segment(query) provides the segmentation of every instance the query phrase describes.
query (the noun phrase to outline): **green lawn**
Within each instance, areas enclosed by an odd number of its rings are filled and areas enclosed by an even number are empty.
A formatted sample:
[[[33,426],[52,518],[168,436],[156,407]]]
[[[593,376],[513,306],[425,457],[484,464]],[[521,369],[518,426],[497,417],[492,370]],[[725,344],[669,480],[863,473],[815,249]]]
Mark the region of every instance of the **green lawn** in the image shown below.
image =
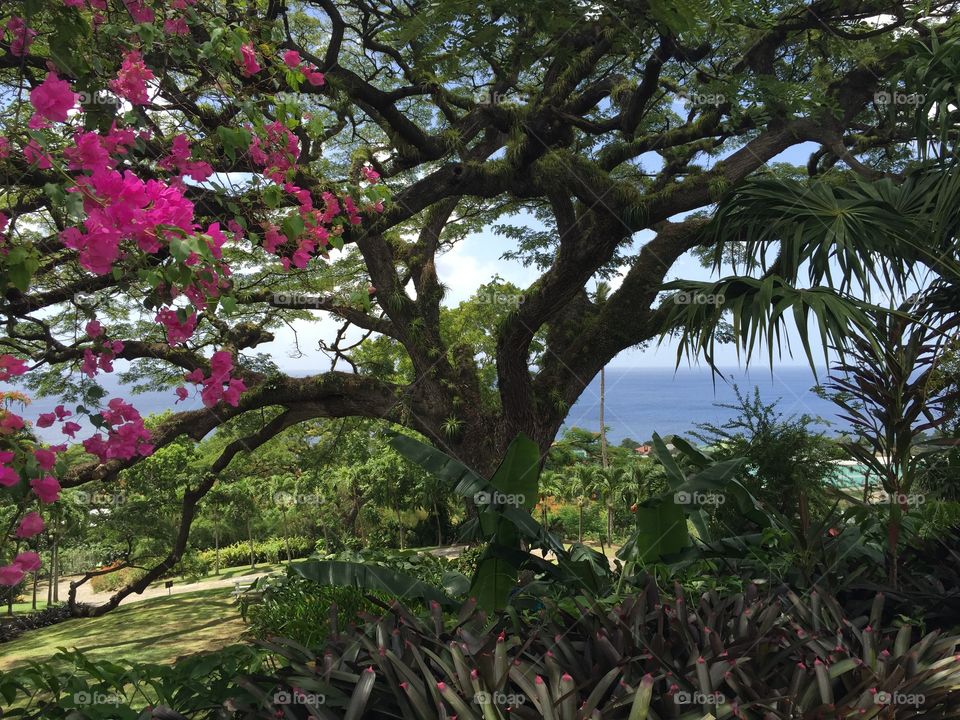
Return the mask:
[[[236,579],[247,575],[256,574],[267,572],[275,572],[281,570],[285,567],[286,563],[279,563],[275,564],[258,564],[255,568],[251,568],[249,564],[221,569],[219,576],[212,573],[201,577],[192,579],[180,576],[171,578],[176,585],[192,584],[198,582],[203,582],[213,580]],[[163,587],[167,580],[160,580],[152,584],[148,587]]]
[[[214,650],[236,642],[245,627],[231,598],[231,589],[219,588],[147,600],[122,606],[100,618],[76,619],[41,629],[27,632],[14,641],[0,645],[0,670],[5,670],[32,660],[44,660],[53,656],[59,647],[81,649],[93,658],[158,663],[171,663],[178,657],[209,650]]]

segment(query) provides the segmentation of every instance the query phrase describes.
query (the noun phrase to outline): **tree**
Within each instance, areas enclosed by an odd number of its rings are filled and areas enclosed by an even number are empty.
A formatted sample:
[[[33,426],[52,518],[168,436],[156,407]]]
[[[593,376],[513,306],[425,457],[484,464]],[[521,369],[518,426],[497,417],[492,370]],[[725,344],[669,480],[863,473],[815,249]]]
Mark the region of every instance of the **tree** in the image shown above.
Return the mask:
[[[834,392],[833,399],[843,411],[842,417],[852,426],[855,441],[846,445],[846,450],[879,479],[885,493],[888,512],[887,528],[888,578],[895,589],[898,585],[899,549],[903,520],[911,505],[923,504],[911,495],[920,476],[927,471],[927,459],[921,451],[923,433],[945,427],[960,398],[960,387],[936,383],[935,373],[944,349],[956,341],[960,317],[952,313],[946,316],[930,305],[928,296],[916,299],[921,321],[913,322],[906,316],[876,315],[878,345],[856,337],[850,356],[833,368],[828,385]]]
[[[233,459],[298,423],[322,417],[365,417],[404,425],[488,475],[519,431],[531,436],[544,454],[586,384],[620,351],[678,329],[697,347],[726,312],[766,321],[770,307],[810,309],[837,340],[852,325],[869,332],[865,318],[826,290],[798,289],[790,272],[727,280],[711,305],[661,290],[676,261],[691,249],[727,245],[708,230],[710,206],[734,194],[781,152],[806,141],[818,144],[809,164],[814,172],[839,164],[873,175],[893,170],[918,135],[912,122],[873,101],[935,35],[950,48],[957,24],[939,21],[953,4],[875,2],[870,7],[825,1],[743,8],[719,4],[681,13],[660,4],[622,3],[614,11],[569,0],[497,2],[496,9],[451,3],[302,0],[195,5],[180,13],[159,2],[109,3],[110,12],[27,1],[4,5],[37,32],[2,47],[0,73],[10,153],[2,152],[4,230],[16,251],[3,256],[3,349],[35,366],[29,376],[34,391],[82,394],[90,389],[63,377],[78,365],[95,373],[117,359],[132,362],[129,379],[174,387],[186,372],[212,405],[176,414],[123,455],[106,455],[59,478],[65,487],[111,481],[148,451],[187,435],[197,440],[237,418],[250,433],[224,449],[184,496],[178,532],[165,558],[116,599],[141,590],[181,558],[198,505]],[[478,228],[493,226],[517,243],[507,258],[529,263],[541,273],[496,327],[492,387],[475,350],[445,338],[438,256]],[[95,210],[66,169],[72,161],[82,176],[109,161],[138,178],[160,177],[175,205],[192,216],[136,238],[93,233],[83,224]],[[305,378],[284,374],[271,359],[253,354],[280,327],[307,323],[319,313],[339,319],[344,329],[324,345],[334,364]],[[339,370],[356,344],[354,330],[401,351],[413,377],[407,381]],[[602,305],[589,299],[586,286],[624,266],[624,283]],[[337,220],[316,221],[324,191],[337,191]],[[83,90],[83,114],[73,118],[60,104],[72,90]],[[187,286],[215,290],[178,305],[169,290]],[[82,123],[89,156],[64,157]],[[831,252],[820,237],[804,237],[801,255]],[[512,224],[521,212],[534,216],[536,228]],[[49,127],[26,130],[34,109]],[[882,264],[877,245],[864,244],[865,255]],[[536,364],[531,352],[538,337],[545,342]],[[82,406],[97,415],[103,395]]]

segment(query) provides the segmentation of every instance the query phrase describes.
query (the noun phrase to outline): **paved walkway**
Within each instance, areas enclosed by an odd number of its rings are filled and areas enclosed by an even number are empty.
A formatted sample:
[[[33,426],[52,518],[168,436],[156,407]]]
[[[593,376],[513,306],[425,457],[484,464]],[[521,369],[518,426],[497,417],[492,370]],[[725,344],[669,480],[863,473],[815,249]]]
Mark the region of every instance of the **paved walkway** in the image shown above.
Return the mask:
[[[269,572],[256,572],[250,574],[225,578],[217,578],[194,583],[176,582],[170,589],[166,588],[161,584],[148,587],[140,594],[131,594],[124,598],[120,604],[126,604],[152,598],[218,588],[233,588],[236,582],[248,582],[272,573]],[[77,602],[93,605],[100,605],[107,602],[115,593],[115,591],[95,593],[89,581],[77,588]],[[70,592],[69,582],[77,578],[71,577],[59,582],[59,596],[61,602],[66,602]],[[38,600],[41,605],[46,602],[46,584],[40,583],[38,587]],[[29,587],[26,596],[29,598]]]

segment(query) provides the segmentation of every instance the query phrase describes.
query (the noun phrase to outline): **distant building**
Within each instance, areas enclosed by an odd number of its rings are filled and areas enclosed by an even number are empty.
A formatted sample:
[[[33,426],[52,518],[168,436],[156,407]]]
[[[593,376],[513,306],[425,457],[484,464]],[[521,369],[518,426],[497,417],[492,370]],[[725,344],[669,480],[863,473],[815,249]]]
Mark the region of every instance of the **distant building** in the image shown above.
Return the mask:
[[[645,456],[649,455],[652,451],[652,447],[646,443],[635,448],[635,452],[641,456]]]

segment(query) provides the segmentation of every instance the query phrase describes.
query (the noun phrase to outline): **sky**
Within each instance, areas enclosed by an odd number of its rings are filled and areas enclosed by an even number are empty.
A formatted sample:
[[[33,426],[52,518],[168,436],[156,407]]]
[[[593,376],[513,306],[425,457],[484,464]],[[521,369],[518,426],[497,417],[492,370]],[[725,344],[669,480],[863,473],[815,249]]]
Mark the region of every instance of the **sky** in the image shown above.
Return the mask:
[[[469,236],[437,259],[439,280],[449,288],[443,304],[453,306],[469,298],[481,284],[488,283],[495,275],[522,288],[534,282],[539,273],[535,267],[525,267],[519,262],[502,260],[502,254],[514,248],[514,240],[495,234],[490,228]],[[270,352],[282,368],[289,372],[315,372],[328,369],[319,352],[309,350],[317,346],[316,340],[320,337],[332,338],[339,323],[328,318],[308,328],[297,327],[297,336],[303,357],[293,357],[291,352],[294,336],[290,329],[278,329],[275,342],[257,347],[257,352]],[[623,351],[612,360],[609,366],[619,368],[675,367],[677,342],[668,340],[659,345],[654,341],[644,348],[631,348]],[[666,279],[708,280],[717,278],[688,252],[676,262]],[[807,363],[796,329],[790,325],[787,335],[794,350],[794,357],[785,355],[776,362],[778,366],[806,367]],[[810,142],[789,149],[770,161],[804,165],[815,145]],[[717,345],[717,364],[722,367],[742,366],[732,345]],[[645,231],[634,236],[634,249],[653,236],[652,231]],[[810,335],[815,358],[823,354],[816,332]],[[757,348],[755,364],[766,365],[766,346]],[[619,276],[611,279],[611,286],[618,287],[626,270],[624,266]],[[596,282],[592,280],[587,289],[592,289]]]

